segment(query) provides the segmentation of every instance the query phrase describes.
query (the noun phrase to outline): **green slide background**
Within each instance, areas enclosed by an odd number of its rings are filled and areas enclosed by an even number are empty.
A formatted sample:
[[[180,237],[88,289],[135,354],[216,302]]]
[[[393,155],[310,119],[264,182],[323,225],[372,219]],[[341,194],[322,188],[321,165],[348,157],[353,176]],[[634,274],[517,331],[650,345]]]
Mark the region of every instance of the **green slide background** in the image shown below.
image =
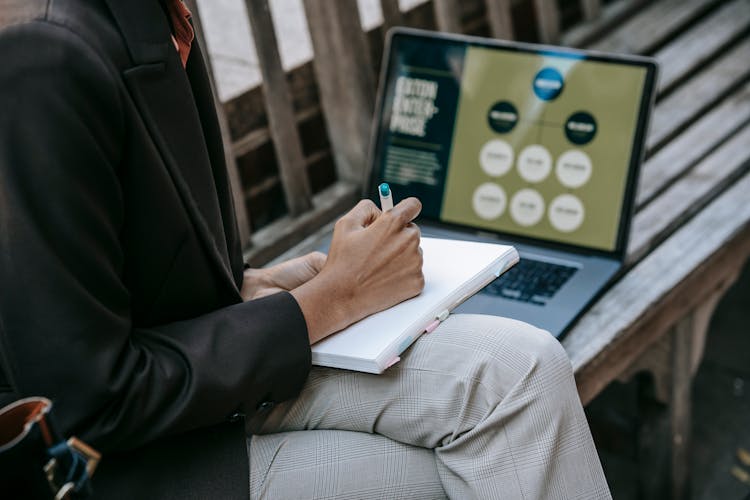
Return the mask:
[[[495,51],[471,46],[467,51],[452,149],[441,214],[442,220],[478,227],[607,250],[614,250],[632,145],[646,70],[638,67],[519,53]],[[572,189],[561,185],[555,174],[556,159],[569,149],[580,149],[588,155],[593,165],[591,177],[585,185]],[[580,227],[569,233],[560,232],[551,225],[546,212],[555,196],[570,192],[583,202],[585,217]],[[527,228],[514,222],[510,214],[510,200],[515,192],[528,187],[537,190],[546,203],[544,217],[535,225]],[[553,158],[550,176],[538,183],[528,183],[518,173],[516,164],[522,150],[530,144],[541,144],[547,148]],[[515,156],[513,169],[501,177],[491,177],[482,170],[479,163],[480,150],[485,143],[497,137],[511,144]],[[498,183],[504,190],[508,200],[504,213],[495,220],[488,221],[477,216],[472,207],[472,197],[476,187],[486,182]],[[564,133],[564,125],[569,116],[578,111],[587,111],[597,122],[597,133],[592,141],[582,146],[569,142]],[[555,67],[563,76],[565,84],[562,93],[553,101],[543,101],[533,93],[532,84],[535,75],[543,67]],[[511,101],[519,112],[519,121],[510,133],[499,134],[490,128],[486,119],[491,106],[501,100]]]

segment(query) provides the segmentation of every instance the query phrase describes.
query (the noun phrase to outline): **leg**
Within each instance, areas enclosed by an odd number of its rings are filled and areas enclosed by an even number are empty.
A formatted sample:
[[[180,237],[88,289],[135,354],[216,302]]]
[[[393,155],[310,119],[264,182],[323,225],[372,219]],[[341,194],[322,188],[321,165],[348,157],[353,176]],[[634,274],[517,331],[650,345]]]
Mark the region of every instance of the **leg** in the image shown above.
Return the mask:
[[[562,347],[551,336],[527,324],[499,317],[472,315],[450,316],[433,334],[422,336],[402,357],[402,361],[381,375],[317,368],[313,370],[300,396],[295,400],[281,404],[264,417],[250,423],[248,431],[259,434],[312,429],[337,429],[380,434],[398,442],[434,450],[442,486],[449,496],[457,498],[609,498],[609,493],[577,394],[570,364]]]
[[[652,375],[653,391],[646,391],[641,398],[639,411],[642,422],[638,431],[639,493],[644,499],[661,498],[681,499],[690,497],[690,443],[691,439],[692,387],[693,378],[701,361],[711,318],[716,307],[728,287],[735,281],[733,277],[675,324],[630,366],[620,379],[626,381],[638,372],[647,371]]]
[[[380,435],[346,431],[326,430],[298,431],[251,437],[248,441],[248,455],[250,459],[250,498],[288,499],[317,498],[393,498],[434,499],[445,498],[438,474],[433,451],[396,442]]]

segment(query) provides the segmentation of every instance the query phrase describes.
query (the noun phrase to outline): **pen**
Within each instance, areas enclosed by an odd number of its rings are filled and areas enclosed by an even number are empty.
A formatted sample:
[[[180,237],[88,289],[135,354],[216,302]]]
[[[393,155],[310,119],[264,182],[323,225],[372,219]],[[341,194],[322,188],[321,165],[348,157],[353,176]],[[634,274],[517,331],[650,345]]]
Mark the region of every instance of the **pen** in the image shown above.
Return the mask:
[[[391,189],[387,183],[382,183],[378,186],[378,190],[380,199],[381,210],[384,212],[393,208],[393,202]]]

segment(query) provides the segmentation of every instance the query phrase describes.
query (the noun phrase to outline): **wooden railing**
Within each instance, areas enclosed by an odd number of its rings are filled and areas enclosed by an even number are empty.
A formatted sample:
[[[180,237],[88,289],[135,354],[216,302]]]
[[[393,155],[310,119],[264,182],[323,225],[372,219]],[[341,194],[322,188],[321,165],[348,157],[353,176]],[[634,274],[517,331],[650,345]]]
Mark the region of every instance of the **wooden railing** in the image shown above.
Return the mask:
[[[303,0],[314,53],[313,61],[287,72],[282,65],[268,0],[245,0],[262,80],[262,85],[225,104],[215,100],[227,152],[227,163],[247,260],[256,265],[262,264],[314,232],[351,206],[360,195],[365,167],[376,91],[376,76],[382,52],[385,32],[392,26],[401,25],[509,39],[577,45],[594,40],[621,18],[647,1],[641,0],[454,0],[431,0],[405,12],[400,11],[398,0],[380,0],[384,23],[370,32],[363,31],[356,0]],[[188,0],[200,38],[202,36],[199,9],[194,0]]]

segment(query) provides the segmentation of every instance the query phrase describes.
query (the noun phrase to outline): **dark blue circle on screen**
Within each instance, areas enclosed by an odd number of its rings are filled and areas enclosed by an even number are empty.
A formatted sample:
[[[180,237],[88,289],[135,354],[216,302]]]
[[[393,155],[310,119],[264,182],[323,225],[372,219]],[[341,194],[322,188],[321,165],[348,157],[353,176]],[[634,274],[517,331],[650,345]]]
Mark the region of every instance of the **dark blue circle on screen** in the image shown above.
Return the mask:
[[[489,126],[496,132],[501,133],[506,133],[511,131],[516,125],[519,118],[517,109],[510,101],[499,101],[492,106],[489,111],[487,117]]]
[[[534,78],[533,83],[533,89],[535,94],[541,99],[547,101],[555,99],[562,92],[564,85],[563,78],[559,71],[554,68],[549,67],[545,67],[538,72]]]
[[[597,123],[595,119],[590,113],[584,111],[580,111],[571,115],[566,121],[564,129],[565,134],[569,141],[578,145],[583,145],[588,143],[593,140],[597,132]]]

